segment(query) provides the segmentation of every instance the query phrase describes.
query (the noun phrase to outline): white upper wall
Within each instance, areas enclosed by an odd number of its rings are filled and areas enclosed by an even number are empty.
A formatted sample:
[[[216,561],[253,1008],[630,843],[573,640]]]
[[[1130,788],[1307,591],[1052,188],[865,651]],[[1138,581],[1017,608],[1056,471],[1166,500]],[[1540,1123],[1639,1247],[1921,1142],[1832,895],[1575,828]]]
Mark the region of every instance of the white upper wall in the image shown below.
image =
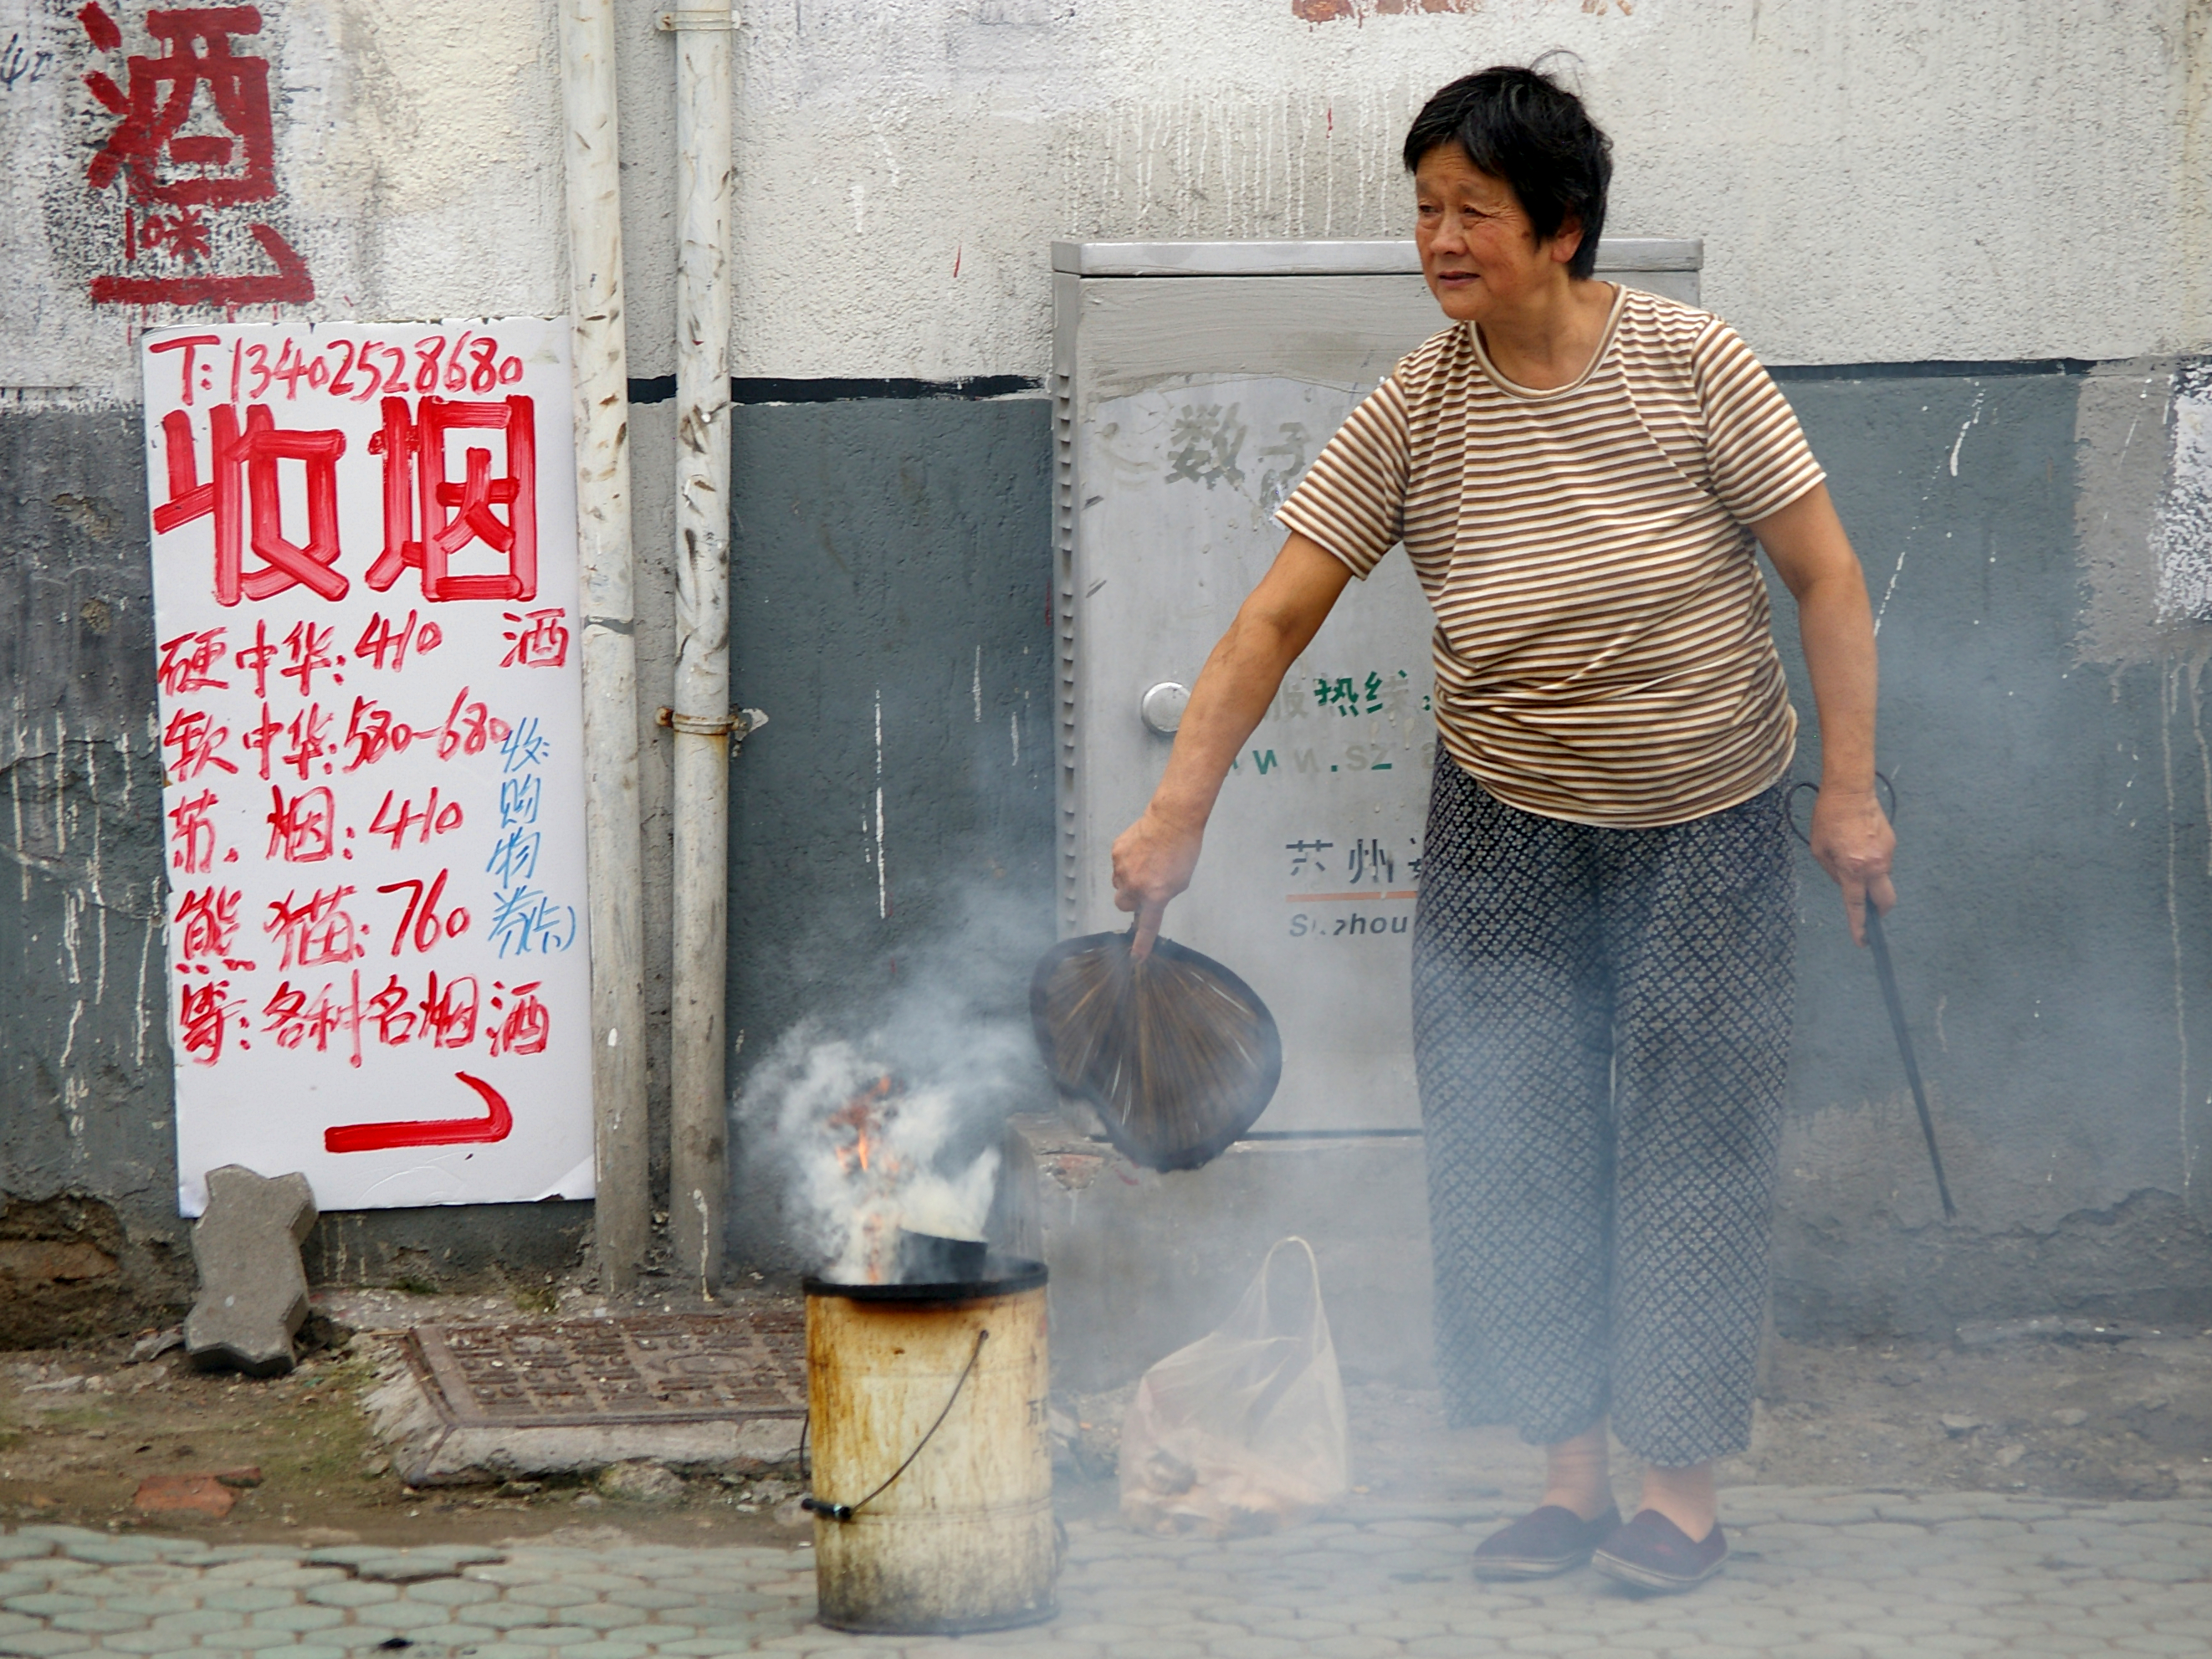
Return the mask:
[[[369,320],[561,312],[566,306],[557,49],[551,0],[258,0],[264,27],[228,41],[234,54],[266,61],[275,149],[275,198],[199,209],[213,246],[198,265],[130,252],[125,239],[175,210],[114,184],[94,189],[87,171],[119,124],[85,82],[101,73],[128,97],[131,58],[161,55],[145,27],[148,0],[95,0],[120,30],[120,47],[102,52],[77,15],[85,0],[0,0],[0,388],[52,388],[137,399],[136,330],[221,312],[92,303],[88,286],[100,274],[251,274],[271,268],[247,227],[272,228],[306,264],[315,299],[284,313]],[[185,135],[228,136],[201,88]],[[245,305],[239,320],[269,317],[270,307]],[[162,164],[161,179],[201,169]],[[164,10],[191,0],[154,0]]]
[[[1581,55],[1585,94],[1617,143],[1612,231],[1705,239],[1705,297],[1774,362],[2134,356],[2199,346],[2209,337],[2206,107],[2212,46],[2185,0],[2044,0],[2038,5],[1887,0],[748,0],[738,39],[737,373],[779,376],[1041,375],[1048,362],[1050,239],[1402,235],[1410,216],[1396,146],[1424,96],[1458,72],[1563,46]],[[268,211],[309,264],[319,313],[370,319],[557,310],[562,303],[559,98],[552,0],[264,0],[259,51],[275,64],[279,200]],[[145,51],[144,0],[103,0],[125,33],[124,52],[94,55],[73,0],[0,0],[0,31],[28,53],[0,62],[0,384],[130,391],[129,308],[90,304],[85,283],[119,236],[118,191],[89,191],[85,166],[113,122],[83,85],[85,72]],[[672,49],[647,4],[620,4],[632,372],[672,368]]]

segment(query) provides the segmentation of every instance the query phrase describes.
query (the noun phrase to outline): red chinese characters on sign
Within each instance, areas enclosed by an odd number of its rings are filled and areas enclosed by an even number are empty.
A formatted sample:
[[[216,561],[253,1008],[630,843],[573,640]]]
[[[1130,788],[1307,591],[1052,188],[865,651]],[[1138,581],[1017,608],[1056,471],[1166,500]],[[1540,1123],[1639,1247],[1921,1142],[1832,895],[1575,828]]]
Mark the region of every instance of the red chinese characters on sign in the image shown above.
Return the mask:
[[[345,597],[349,583],[333,568],[339,556],[336,464],[346,447],[342,431],[279,429],[265,404],[248,406],[243,433],[231,407],[219,404],[209,410],[210,477],[204,483],[198,477],[196,441],[190,415],[174,410],[161,419],[169,494],[152,515],[155,530],[162,534],[209,515],[214,521],[216,595],[221,605],[235,606],[243,597],[263,601],[301,584],[333,602]],[[277,465],[285,459],[305,463],[307,473],[307,540],[296,544],[284,535]],[[250,572],[242,567],[247,544],[264,563]]]
[[[383,399],[384,423],[369,444],[383,462],[383,550],[365,575],[371,589],[386,592],[410,568],[420,570],[422,595],[429,601],[530,600],[538,587],[534,415],[532,398],[520,395],[491,404],[423,398],[415,416],[404,398]],[[213,519],[215,597],[224,606],[271,599],[301,585],[332,603],[344,599],[351,584],[339,570],[337,462],[346,451],[343,430],[279,428],[268,404],[248,404],[242,429],[234,409],[219,403],[208,410],[210,477],[202,480],[192,416],[177,409],[161,419],[168,493],[154,512],[154,529],[164,534],[204,517]],[[569,641],[563,608],[504,614],[516,626],[505,665],[562,666]],[[308,690],[315,668],[331,666],[331,632],[302,623],[284,638],[291,664],[281,670]],[[495,430],[503,435],[505,471],[494,477],[491,450],[467,446],[459,479],[448,477],[447,432]],[[306,540],[286,534],[278,465],[289,460],[305,467]],[[176,641],[180,675],[219,661],[220,649],[201,635]],[[257,695],[265,695],[267,667],[275,653],[258,629],[255,646],[235,653],[234,663],[257,674]],[[457,573],[455,558],[478,546],[489,549],[506,566],[497,573]],[[404,664],[406,635],[387,635],[380,650],[365,635],[356,650]],[[424,623],[418,650],[434,649],[441,631]],[[246,568],[248,550],[262,562]]]
[[[509,611],[501,614],[511,626],[501,635],[510,646],[501,663],[501,667],[560,667],[565,665],[570,635],[565,624],[566,610],[555,607],[521,613]]]
[[[532,398],[515,395],[501,401],[458,401],[424,396],[412,415],[402,397],[381,399],[383,426],[369,447],[383,458],[385,549],[366,576],[371,588],[385,592],[410,567],[422,572],[422,592],[428,600],[487,599],[526,601],[535,597],[538,586],[534,415]],[[504,471],[495,477],[491,450],[466,446],[459,479],[448,476],[447,432],[498,431],[504,438]],[[451,568],[455,556],[479,543],[504,558],[507,568],[500,574],[456,574]]]
[[[544,1052],[550,1031],[550,1015],[544,1003],[535,994],[541,987],[537,981],[516,985],[506,994],[510,1000],[503,1018],[491,1032],[491,1054],[534,1054]],[[495,994],[492,1002],[495,1012],[499,1009],[502,998]]]
[[[185,876],[209,874],[213,868],[217,843],[216,833],[210,815],[219,799],[212,790],[204,790],[179,802],[166,814],[171,823],[171,865]]]
[[[229,681],[214,677],[214,672],[229,652],[221,641],[226,630],[220,627],[178,636],[161,644],[157,678],[163,691],[173,697],[211,689],[228,689]]]
[[[178,783],[194,781],[211,767],[234,775],[238,768],[218,752],[230,738],[229,728],[216,724],[211,715],[200,709],[185,709],[173,714],[164,729],[161,742],[169,757],[167,766],[168,781]]]
[[[96,102],[118,118],[87,167],[87,181],[95,192],[119,187],[124,196],[122,273],[96,276],[89,296],[100,303],[228,305],[307,302],[315,296],[307,264],[276,228],[256,216],[244,226],[267,269],[225,272],[217,246],[221,212],[277,201],[268,62],[237,50],[234,40],[259,33],[264,19],[252,5],[151,9],[144,26],[161,53],[125,57],[122,85],[106,70],[93,69],[83,77]],[[110,58],[125,46],[121,28],[95,0],[76,14],[94,51]]]
[[[367,952],[357,939],[358,927],[343,902],[356,891],[349,885],[329,890],[317,890],[303,901],[289,890],[282,900],[271,901],[263,930],[283,945],[281,968],[287,969],[349,963]]]
[[[336,805],[331,788],[313,787],[288,798],[281,787],[272,787],[272,809],[266,819],[272,830],[265,858],[291,863],[316,863],[331,858],[337,848]]]
[[[227,979],[181,985],[179,998],[179,1044],[190,1060],[202,1066],[214,1066],[221,1059],[229,1018],[240,1004],[230,994],[230,981]]]
[[[238,889],[210,886],[204,890],[188,890],[174,917],[182,961],[196,964],[204,958],[214,959],[234,969],[251,969],[254,963],[232,957],[233,941],[240,924],[239,912],[241,895]]]

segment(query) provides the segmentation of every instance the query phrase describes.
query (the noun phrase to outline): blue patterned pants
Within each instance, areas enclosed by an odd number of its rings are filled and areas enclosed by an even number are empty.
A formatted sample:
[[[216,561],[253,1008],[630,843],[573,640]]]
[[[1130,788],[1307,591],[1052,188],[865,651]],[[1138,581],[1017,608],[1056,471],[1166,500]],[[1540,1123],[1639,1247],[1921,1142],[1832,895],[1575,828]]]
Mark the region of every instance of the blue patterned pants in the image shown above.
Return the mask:
[[[1454,1423],[1510,1421],[1534,1444],[1570,1439],[1609,1414],[1621,1443],[1650,1463],[1682,1467],[1748,1445],[1792,1014],[1796,875],[1782,785],[1710,817],[1662,829],[1614,830],[1545,818],[1502,805],[1449,758],[1439,758],[1427,823],[1413,945],[1413,1025],[1426,1138],[1439,1371]]]

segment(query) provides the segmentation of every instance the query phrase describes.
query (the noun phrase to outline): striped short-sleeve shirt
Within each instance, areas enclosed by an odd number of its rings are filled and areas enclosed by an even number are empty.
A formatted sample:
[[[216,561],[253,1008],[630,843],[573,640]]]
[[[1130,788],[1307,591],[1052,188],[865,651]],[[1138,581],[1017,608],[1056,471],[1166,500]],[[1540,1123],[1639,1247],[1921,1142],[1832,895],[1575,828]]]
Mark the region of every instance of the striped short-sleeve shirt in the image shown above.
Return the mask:
[[[1447,752],[1503,802],[1541,816],[1625,828],[1683,823],[1749,799],[1787,770],[1796,728],[1748,525],[1792,502],[1824,477],[1783,396],[1739,336],[1711,313],[1643,291],[1620,289],[1605,337],[1583,378],[1555,391],[1517,386],[1492,366],[1474,327],[1456,324],[1411,352],[1340,428],[1277,515],[1364,577],[1402,539],[1434,612],[1435,718]]]

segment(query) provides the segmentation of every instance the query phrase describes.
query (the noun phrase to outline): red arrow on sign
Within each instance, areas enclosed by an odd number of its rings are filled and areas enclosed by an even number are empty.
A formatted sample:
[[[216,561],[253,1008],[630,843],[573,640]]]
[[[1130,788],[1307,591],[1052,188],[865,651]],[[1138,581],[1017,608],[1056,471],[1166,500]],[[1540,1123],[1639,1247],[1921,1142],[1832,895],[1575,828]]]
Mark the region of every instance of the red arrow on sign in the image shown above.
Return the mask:
[[[514,1121],[507,1103],[493,1085],[465,1073],[455,1073],[457,1079],[478,1093],[489,1110],[487,1117],[478,1118],[388,1121],[334,1127],[325,1130],[325,1151],[335,1154],[401,1147],[498,1142],[510,1135]]]

